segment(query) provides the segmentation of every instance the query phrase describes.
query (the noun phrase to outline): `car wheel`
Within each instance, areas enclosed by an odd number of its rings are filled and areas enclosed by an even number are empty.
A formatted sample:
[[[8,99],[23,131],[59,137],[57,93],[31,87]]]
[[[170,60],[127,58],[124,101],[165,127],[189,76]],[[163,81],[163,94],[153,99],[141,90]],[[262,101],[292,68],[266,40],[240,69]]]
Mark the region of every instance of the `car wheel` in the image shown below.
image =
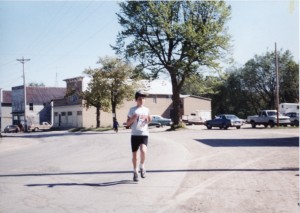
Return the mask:
[[[207,125],[207,129],[212,129],[212,125],[208,124]]]
[[[240,126],[236,126],[236,129],[240,129],[242,127]]]
[[[269,124],[272,129],[275,125],[274,121],[269,121]]]
[[[256,128],[256,125],[254,121],[251,121],[251,124],[252,128]]]
[[[228,126],[224,123],[223,123],[220,128],[220,129],[224,129],[226,130],[230,127]]]
[[[299,122],[300,121],[296,120],[294,121],[294,125],[298,127],[299,126]]]
[[[39,130],[36,126],[36,128],[34,128],[34,132],[37,132]]]

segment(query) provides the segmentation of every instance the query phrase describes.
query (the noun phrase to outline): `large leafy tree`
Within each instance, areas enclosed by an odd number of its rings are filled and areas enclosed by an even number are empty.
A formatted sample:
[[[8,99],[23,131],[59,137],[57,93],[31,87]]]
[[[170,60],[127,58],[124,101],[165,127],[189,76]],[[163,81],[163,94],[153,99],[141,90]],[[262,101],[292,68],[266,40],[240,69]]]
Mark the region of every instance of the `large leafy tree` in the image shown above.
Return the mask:
[[[285,51],[285,52],[279,54],[279,71],[280,85],[279,89],[280,93],[280,102],[282,103],[286,102],[287,103],[298,103],[299,101],[299,64],[298,64],[294,61],[290,51]]]
[[[123,29],[117,36],[117,44],[113,47],[118,54],[122,54],[128,59],[133,59],[139,61],[142,66],[150,70],[153,78],[157,77],[160,72],[165,72],[169,74],[171,79],[173,94],[172,98],[174,111],[173,118],[174,124],[178,126],[180,119],[180,93],[186,78],[199,70],[199,66],[204,66],[216,68],[218,67],[217,59],[222,59],[227,50],[230,37],[227,33],[225,25],[229,18],[231,9],[224,1],[129,1],[120,3],[121,12],[117,14],[119,22]]]
[[[275,109],[276,91],[276,84],[275,61],[275,52],[267,52],[263,55],[255,55],[253,59],[249,60],[242,69],[241,72],[242,87],[245,92],[249,101],[248,103],[257,111],[263,108],[270,109]],[[299,92],[299,66],[294,62],[290,51],[280,51],[278,54],[280,93],[279,102],[298,102]]]

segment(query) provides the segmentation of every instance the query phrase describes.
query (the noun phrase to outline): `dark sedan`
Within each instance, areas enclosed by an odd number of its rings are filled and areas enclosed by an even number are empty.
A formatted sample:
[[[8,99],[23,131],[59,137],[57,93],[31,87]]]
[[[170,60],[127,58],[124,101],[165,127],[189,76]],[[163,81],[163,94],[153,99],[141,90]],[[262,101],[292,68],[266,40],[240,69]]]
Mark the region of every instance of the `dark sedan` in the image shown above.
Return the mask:
[[[206,129],[212,129],[212,127],[218,127],[221,129],[227,129],[230,127],[235,127],[238,129],[240,129],[243,124],[243,121],[236,116],[231,114],[221,114],[223,115],[219,115],[214,119],[205,121],[204,125],[208,128]]]
[[[7,133],[15,132],[16,133],[20,131],[19,127],[16,125],[9,125],[5,127],[4,132]]]

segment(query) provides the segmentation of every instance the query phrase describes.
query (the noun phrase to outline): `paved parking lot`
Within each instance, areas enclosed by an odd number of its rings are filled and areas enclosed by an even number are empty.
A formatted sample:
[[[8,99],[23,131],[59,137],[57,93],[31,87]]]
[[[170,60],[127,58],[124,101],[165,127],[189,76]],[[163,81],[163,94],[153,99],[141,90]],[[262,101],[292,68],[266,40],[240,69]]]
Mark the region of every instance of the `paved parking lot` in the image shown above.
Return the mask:
[[[262,128],[252,129],[246,126],[239,130],[235,129],[223,130],[216,129],[208,130],[201,126],[189,126],[187,130],[172,132],[168,132],[160,128],[151,130],[147,163],[147,179],[141,179],[137,184],[132,181],[132,175],[130,145],[130,130],[121,130],[117,135],[113,131],[99,132],[70,133],[65,131],[23,134],[10,134],[0,139],[0,212],[8,213],[15,212],[154,212],[258,212],[265,213],[281,212],[294,213],[299,212],[299,128]]]

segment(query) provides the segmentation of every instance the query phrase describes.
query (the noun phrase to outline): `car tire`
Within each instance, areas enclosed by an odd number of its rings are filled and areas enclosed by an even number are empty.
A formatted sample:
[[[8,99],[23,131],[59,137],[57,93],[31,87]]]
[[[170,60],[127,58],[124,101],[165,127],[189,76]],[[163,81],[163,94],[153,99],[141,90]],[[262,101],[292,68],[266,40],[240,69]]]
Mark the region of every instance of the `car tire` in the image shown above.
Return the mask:
[[[236,126],[236,129],[240,129],[242,127],[240,126]]]
[[[207,129],[212,129],[212,125],[208,124],[207,125]]]
[[[269,120],[269,124],[272,129],[275,125],[275,122],[271,120],[270,122]]]
[[[254,121],[251,121],[251,126],[252,128],[256,128],[256,125]]]
[[[226,130],[230,127],[228,126],[224,123],[223,123],[220,128],[220,129],[224,129]]]

